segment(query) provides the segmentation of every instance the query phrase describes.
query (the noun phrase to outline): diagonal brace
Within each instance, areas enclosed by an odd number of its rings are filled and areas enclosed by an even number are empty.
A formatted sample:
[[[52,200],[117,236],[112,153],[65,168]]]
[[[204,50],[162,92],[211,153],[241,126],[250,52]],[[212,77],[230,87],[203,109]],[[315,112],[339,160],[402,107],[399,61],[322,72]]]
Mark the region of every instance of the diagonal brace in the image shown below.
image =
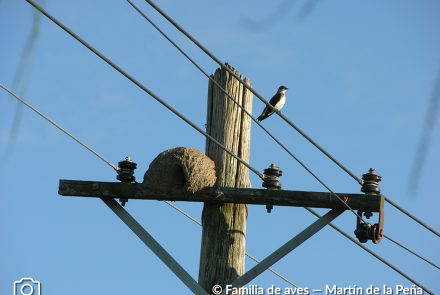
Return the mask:
[[[171,270],[193,293],[199,295],[208,295],[206,291],[173,259],[171,255],[167,253],[165,249],[135,220],[118,202],[113,199],[102,198],[101,200],[134,232]]]
[[[327,213],[304,230],[258,264],[247,272],[242,276],[232,283],[232,288],[238,288],[243,286],[247,284],[263,272],[274,264],[301,244],[320,230],[344,212],[346,210],[339,210],[333,209]],[[225,294],[226,290],[225,288],[222,294]]]

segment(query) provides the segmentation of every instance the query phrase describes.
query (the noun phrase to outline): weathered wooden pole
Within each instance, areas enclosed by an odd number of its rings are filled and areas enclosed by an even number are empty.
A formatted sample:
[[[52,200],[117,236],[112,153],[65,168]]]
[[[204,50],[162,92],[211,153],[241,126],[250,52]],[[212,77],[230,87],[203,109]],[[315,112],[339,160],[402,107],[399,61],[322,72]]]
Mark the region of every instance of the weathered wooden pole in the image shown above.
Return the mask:
[[[219,204],[205,203],[202,215],[202,222],[203,226],[201,248],[199,276],[199,284],[211,295],[213,285],[219,285],[223,287],[231,283],[244,274],[247,208],[245,204],[237,204],[227,203]],[[210,80],[208,90],[207,133],[244,160],[249,162],[250,139],[251,119],[216,85]],[[248,169],[212,142],[207,140],[205,153],[216,163],[217,181],[216,186],[223,187],[250,188],[249,173]],[[250,113],[252,113],[252,93],[247,89],[225,70],[217,69],[213,78],[220,85],[240,104]],[[251,86],[250,80],[246,78],[244,81]],[[232,68],[238,76],[239,72]]]

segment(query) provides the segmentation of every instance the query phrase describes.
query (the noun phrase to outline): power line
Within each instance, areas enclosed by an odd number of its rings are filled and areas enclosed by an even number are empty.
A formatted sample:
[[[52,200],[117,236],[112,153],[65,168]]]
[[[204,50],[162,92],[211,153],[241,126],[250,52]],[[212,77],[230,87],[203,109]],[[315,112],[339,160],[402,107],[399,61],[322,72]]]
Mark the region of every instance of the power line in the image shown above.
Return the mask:
[[[52,21],[98,56],[123,75],[131,81],[140,88],[146,92],[171,111],[179,117],[213,142],[247,167],[256,174],[262,179],[264,179],[263,175],[256,170],[247,163],[221,144],[211,136],[202,130],[197,126],[186,118],[140,83],[95,49],[85,41],[66,27],[47,12],[36,4],[31,0],[25,0],[37,9]],[[333,194],[355,215],[361,220],[366,223],[357,213],[336,194],[327,186],[304,165],[295,157],[294,158],[305,168],[325,187]],[[237,75],[233,74],[241,80]],[[248,85],[244,83],[250,89]],[[289,152],[292,156],[294,155]]]
[[[248,85],[238,76],[204,47],[195,39],[181,27],[170,17],[158,7],[150,0],[144,0],[148,3],[157,11],[171,23],[174,27],[180,31],[195,44],[223,68],[226,70],[238,80],[249,90],[253,93],[264,103],[273,111],[277,114],[292,127],[310,142],[341,168],[347,173],[355,179],[361,186],[363,182],[340,163],[309,137],[301,130],[294,124],[271,105],[260,95],[252,88]]]
[[[31,0],[25,0],[41,12],[47,17],[89,49],[139,87],[162,104],[198,131],[247,167],[262,179],[263,179],[263,175],[247,163],[206,133],[167,104],[144,86],[125,72],[104,56],[82,39],[66,27]],[[251,88],[239,77],[226,66],[213,56],[212,56],[220,65],[228,71],[247,88],[252,92],[282,117],[299,132],[323,152],[344,170],[359,182],[362,184],[362,181],[349,171],[326,152],[318,145],[300,130],[296,128],[292,123],[269,104]],[[200,44],[163,12],[149,0],[145,0],[162,14],[189,38],[199,46],[203,51],[204,47]],[[359,217],[342,199],[333,192],[309,170],[280,143],[272,135],[271,137],[275,140],[292,156],[306,169],[325,187],[332,193],[344,204],[345,204],[352,213]],[[440,236],[439,234],[419,220],[392,202],[387,197],[385,200],[415,220],[437,235]],[[213,55],[208,52],[208,55]]]
[[[144,0],[165,18],[177,29],[182,33],[223,68],[236,78],[245,87],[253,93],[264,103],[272,110],[277,114],[292,127],[311,143],[342,169],[354,179],[361,185],[363,184],[363,181],[356,176],[321,147],[294,124],[271,105],[252,88],[246,84],[243,80],[232,71],[202,45],[163,11],[150,0]],[[389,200],[388,198],[384,197],[386,201],[417,222],[440,237],[440,234],[435,231],[431,228],[403,209],[394,203]]]
[[[127,0],[132,7],[139,13],[160,33],[177,49],[196,67],[221,90],[257,124],[274,140],[292,157],[307,171],[325,187],[332,193],[342,202],[358,217],[365,223],[367,223],[357,214],[344,202],[340,198],[340,197],[333,192],[313,173],[297,158],[266,129],[242,106],[223,88],[210,76],[193,60],[174,42],[170,38],[151,20],[135,5],[129,0]],[[437,267],[437,266],[428,261],[400,244],[396,242],[395,243],[399,246],[420,258]]]
[[[119,172],[119,169],[115,166],[106,160],[101,156],[92,150],[76,138],[62,128],[33,107],[17,96],[4,86],[1,83],[0,86],[20,101],[33,110],[38,114],[58,128],[65,133],[96,155],[103,160],[108,164],[114,169]],[[202,224],[183,211],[178,208],[167,201],[163,201],[187,217],[201,226],[202,226]],[[269,268],[268,270],[269,270],[287,282],[296,287],[299,288],[299,287],[281,275]],[[246,253],[247,256],[252,259],[258,263],[260,263],[260,261],[259,261],[250,255]]]
[[[185,117],[165,102],[144,86],[103,55],[61,23],[31,0],[25,0],[37,9],[42,13],[48,18],[81,43],[98,56],[115,69],[127,78],[132,82],[151,96],[187,123],[206,137],[214,143],[224,150],[241,163],[247,167],[256,174],[262,179],[264,178],[262,174],[252,167],[246,162],[240,158],[231,151],[224,146]]]
[[[205,72],[178,46],[162,31],[144,14],[129,0],[127,0],[129,3],[131,5],[152,25],[173,45],[189,60],[207,77],[214,83],[239,107],[255,122],[274,140],[290,155],[304,168],[319,182],[331,193],[337,197],[347,208],[361,220],[366,223],[358,214],[335,193],[327,186],[310,170],[281,143],[267,130],[242,106],[224,89],[211,77]]]
[[[329,223],[329,225],[357,245],[375,257],[401,275],[413,283],[421,288],[425,291],[430,294],[435,294],[430,291],[405,274],[401,271],[370,250],[354,239],[337,227],[335,226],[331,223]],[[321,218],[321,216],[310,208],[305,207],[305,209],[316,216],[316,217]]]
[[[21,102],[30,108],[45,119],[51,123],[56,127],[62,131],[80,144],[104,161],[109,165],[115,170],[118,172],[119,170],[117,167],[105,159],[90,148],[76,138],[58,125],[40,112],[27,103],[12,92],[4,86],[0,84],[0,86],[12,95]]]
[[[196,67],[209,79],[218,87],[239,107],[256,123],[274,140],[292,157],[317,180],[332,193],[354,213],[358,217],[365,223],[367,223],[357,214],[337,195],[332,191],[313,173],[281,143],[266,129],[242,106],[223,88],[210,76],[193,60],[174,42],[170,38],[151,20],[135,5],[129,0],[126,1],[137,11],[161,34],[177,49]],[[411,253],[433,265],[438,267],[425,259],[396,242],[394,242],[398,245],[407,250]]]
[[[432,265],[438,269],[440,269],[440,267],[439,267],[433,263],[422,257],[400,244],[389,237],[384,235],[384,239],[385,238],[389,240],[399,246],[411,253],[419,258]]]
[[[247,163],[217,141],[175,110],[137,81],[92,47],[86,42],[54,18],[44,10],[30,0],[26,0],[32,5],[68,33],[101,58],[131,81],[150,95],[194,128],[227,152],[255,173],[261,178],[264,176],[258,172]],[[301,165],[330,192],[334,195],[355,215],[361,220],[366,223],[358,214],[335,193],[327,186],[315,175],[301,162],[265,129],[259,124],[274,140],[278,143]],[[112,166],[117,171],[119,170],[113,165],[104,159],[72,136],[71,137],[73,138]],[[65,132],[66,134],[70,135],[60,127],[45,117],[45,118]],[[239,105],[232,97],[230,98],[238,105]],[[247,114],[252,117],[246,110]]]
[[[119,172],[119,169],[115,166],[106,160],[101,156],[88,147],[76,138],[62,128],[30,105],[17,96],[8,89],[1,84],[0,85],[0,86],[20,101],[33,110],[48,121],[65,133],[96,155],[103,160],[108,164],[114,169]],[[167,201],[163,201],[187,217],[201,226],[202,226],[202,224],[178,208]],[[269,268],[268,270],[269,270],[284,280],[297,288],[299,288],[299,287],[278,273]],[[247,256],[252,259],[258,263],[261,263],[257,259],[246,253]]]
[[[263,179],[263,175],[258,172],[247,163],[218,142],[213,138],[167,104],[153,93],[105,57],[83,40],[54,18],[43,9],[30,0],[25,0],[68,33],[101,58],[131,81],[174,113],[190,125],[239,161]],[[300,130],[295,127],[288,119],[283,116],[262,98],[234,73],[228,68],[220,62],[221,66],[226,69],[247,88],[252,92],[282,117],[299,132],[343,169],[360,183],[363,183],[355,176],[326,152],[318,145]],[[346,205],[349,210],[363,221],[361,217],[337,195],[332,191],[321,181],[315,176],[316,179],[332,193],[343,203]],[[63,131],[101,158],[104,159],[54,123],[37,111],[28,105],[30,107]],[[118,169],[108,162],[117,172]],[[314,174],[303,165],[313,176]],[[149,4],[150,0],[146,0]],[[6,87],[1,86],[6,90]],[[8,90],[11,94],[15,95]],[[398,245],[405,248],[399,244]]]
[[[202,226],[202,224],[183,211],[177,207],[173,205],[169,202],[167,201],[163,201],[166,203],[193,221],[199,225]],[[267,269],[285,281],[294,286],[297,288],[301,288],[295,284],[287,279],[270,268]],[[247,253],[245,253],[246,255],[247,256],[258,263],[260,263],[261,262]]]
[[[240,104],[220,85],[210,76],[194,61],[174,42],[153,22],[143,13],[129,0],[127,0],[141,15],[155,27],[157,31],[158,31],[177,49],[195,66],[211,81],[239,107],[257,124],[274,140],[288,153],[301,165],[314,176],[314,174],[309,171],[306,166],[305,166],[280,142],[265,128]]]

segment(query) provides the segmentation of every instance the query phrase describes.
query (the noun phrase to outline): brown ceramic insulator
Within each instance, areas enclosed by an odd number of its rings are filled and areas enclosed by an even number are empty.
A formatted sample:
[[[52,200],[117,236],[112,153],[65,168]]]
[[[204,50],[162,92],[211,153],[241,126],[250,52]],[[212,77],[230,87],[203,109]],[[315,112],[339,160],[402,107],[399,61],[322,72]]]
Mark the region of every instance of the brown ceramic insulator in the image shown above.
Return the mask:
[[[126,157],[125,161],[118,162],[119,171],[117,176],[116,179],[123,182],[131,182],[135,181],[135,177],[134,176],[133,177],[134,171],[137,167],[137,164],[131,161],[130,157]]]
[[[362,175],[363,182],[364,182],[362,186],[361,191],[367,194],[380,194],[380,189],[377,187],[379,186],[378,182],[380,182],[382,178],[382,177],[373,172],[376,170],[374,168],[370,168],[369,173]]]

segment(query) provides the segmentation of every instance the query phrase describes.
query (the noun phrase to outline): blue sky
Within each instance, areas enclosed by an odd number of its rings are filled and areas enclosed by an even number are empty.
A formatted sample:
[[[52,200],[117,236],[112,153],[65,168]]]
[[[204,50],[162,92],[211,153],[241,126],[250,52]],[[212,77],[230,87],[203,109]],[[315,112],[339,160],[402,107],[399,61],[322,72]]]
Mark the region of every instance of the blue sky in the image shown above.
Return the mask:
[[[414,177],[411,169],[440,63],[440,3],[436,1],[313,1],[315,7],[306,17],[302,12],[306,1],[297,1],[283,14],[271,17],[282,1],[169,1],[155,3],[222,61],[228,62],[250,80],[257,91],[269,101],[280,85],[288,86],[287,101],[281,112],[360,178],[372,166],[383,180],[380,185],[383,194],[439,232],[438,199],[439,125],[435,125],[416,194],[408,194],[408,184],[413,185]],[[115,181],[116,171],[29,109],[24,109],[20,127],[12,154],[5,156],[17,101],[0,88],[0,180],[1,184],[0,231],[0,294],[12,294],[13,282],[28,276],[42,283],[42,294],[172,294],[191,294],[185,285],[98,199],[64,197],[57,195],[59,179]],[[37,40],[25,72],[30,78],[25,98],[28,102],[115,165],[129,155],[138,165],[135,175],[140,181],[154,157],[167,149],[183,146],[204,152],[205,140],[199,133],[166,109],[49,20],[42,16]],[[43,5],[48,12],[201,128],[205,123],[208,80],[125,1],[46,1]],[[410,287],[412,283],[327,226],[272,267],[300,287],[323,290],[326,285],[370,287]],[[197,280],[202,228],[164,203],[155,201],[129,201],[124,208]],[[263,206],[249,206],[247,229],[247,253],[262,260],[317,219],[302,208],[275,208],[269,215]],[[0,0],[0,84],[10,88],[25,44],[31,30],[35,9],[25,1]],[[262,123],[336,193],[359,193],[359,185],[276,115]],[[326,191],[322,186],[254,124],[252,128],[250,164],[261,172],[272,163],[279,165],[284,172],[280,182],[286,190]],[[439,266],[440,239],[386,202],[384,233]],[[366,246],[434,293],[440,293],[439,270],[386,240],[377,245],[368,242]],[[145,2],[132,1],[195,60],[209,74],[219,66],[175,29]],[[291,287],[288,283],[267,271],[250,283],[261,287]],[[333,223],[353,237],[356,219],[352,213],[346,212]],[[201,216],[202,204],[178,202],[177,206],[198,220]],[[269,17],[262,30],[250,30],[245,20],[261,21]],[[254,96],[254,116],[259,115],[265,106]],[[259,177],[250,174],[252,187],[261,188]],[[256,264],[247,258],[246,270]]]

